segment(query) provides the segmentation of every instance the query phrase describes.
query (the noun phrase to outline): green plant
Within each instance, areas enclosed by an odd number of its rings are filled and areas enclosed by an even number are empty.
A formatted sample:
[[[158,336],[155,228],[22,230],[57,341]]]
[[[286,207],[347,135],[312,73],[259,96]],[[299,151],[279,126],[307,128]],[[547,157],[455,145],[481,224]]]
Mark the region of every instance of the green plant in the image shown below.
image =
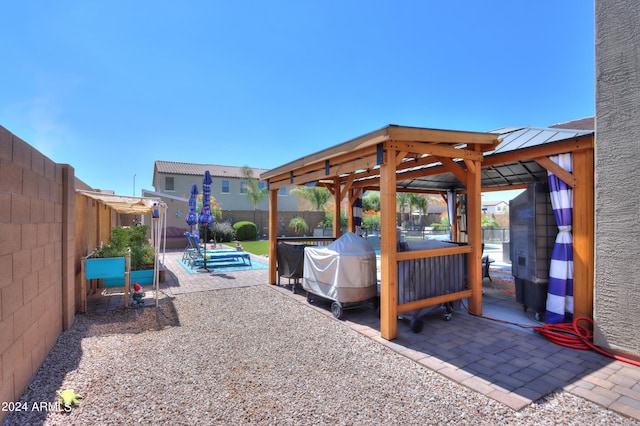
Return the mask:
[[[362,228],[368,230],[375,230],[379,229],[380,225],[380,213],[372,210],[368,210],[363,212],[362,223]]]
[[[449,219],[448,220],[448,215],[444,214],[441,218],[440,222],[432,223],[431,226],[439,230],[445,230],[450,228]]]
[[[212,226],[211,236],[213,235],[214,240],[218,242],[231,242],[235,237],[235,232],[233,226],[229,222],[225,221],[226,222],[215,222]]]
[[[244,221],[239,221],[234,224],[233,228],[235,231],[236,238],[238,241],[255,240],[257,239],[257,227],[254,222]]]
[[[380,193],[377,191],[367,191],[362,198],[362,207],[363,211],[372,210],[378,212],[380,211]]]
[[[102,258],[123,257],[130,253],[131,257],[131,270],[150,269],[154,263],[154,248],[148,244],[147,235],[148,225],[124,227],[116,227],[111,230],[111,239],[92,255],[92,258]]]
[[[324,220],[319,223],[317,227],[328,228],[333,227],[333,211],[325,211],[325,216]],[[346,227],[348,224],[347,212],[343,209],[341,209],[341,213],[340,224],[341,227]]]
[[[242,172],[245,178],[244,188],[245,194],[248,200],[254,208],[254,222],[255,220],[256,212],[258,208],[258,204],[263,200],[268,197],[269,193],[269,189],[265,187],[261,189],[259,180],[253,176],[253,171],[247,166],[242,167]]]
[[[293,217],[289,223],[289,227],[293,229],[296,235],[299,236],[303,233],[306,233],[309,229],[309,228],[305,220],[301,217]]]
[[[488,216],[483,216],[481,219],[481,227],[484,229],[490,229],[499,228],[500,226],[501,225],[497,222],[495,218]]]

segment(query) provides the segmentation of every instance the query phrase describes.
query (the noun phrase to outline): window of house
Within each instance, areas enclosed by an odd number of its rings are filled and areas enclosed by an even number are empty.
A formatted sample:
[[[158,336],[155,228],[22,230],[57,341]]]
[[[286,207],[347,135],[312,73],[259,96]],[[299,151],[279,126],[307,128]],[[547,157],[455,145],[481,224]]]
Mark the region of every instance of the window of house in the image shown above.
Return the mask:
[[[242,194],[246,194],[247,192],[246,183],[245,181],[241,181],[240,186],[240,193]]]
[[[285,196],[287,195],[287,188],[285,187],[283,187],[278,190],[278,195]]]
[[[175,190],[174,183],[174,177],[168,176],[166,176],[165,179],[165,190],[168,191],[173,191]]]
[[[230,185],[229,180],[224,180],[223,178],[222,182],[221,193],[225,193],[226,194],[230,193]]]
[[[259,190],[262,190],[266,188],[266,182],[258,182],[258,186]]]

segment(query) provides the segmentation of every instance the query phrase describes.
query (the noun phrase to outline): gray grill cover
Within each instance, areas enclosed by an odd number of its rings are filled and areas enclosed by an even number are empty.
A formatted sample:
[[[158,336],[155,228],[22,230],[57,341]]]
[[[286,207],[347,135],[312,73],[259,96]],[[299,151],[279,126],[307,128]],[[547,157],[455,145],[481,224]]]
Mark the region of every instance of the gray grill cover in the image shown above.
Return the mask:
[[[376,254],[370,244],[363,238],[353,233],[347,233],[326,247],[307,247],[304,251],[304,271],[302,281],[303,288],[308,292],[342,303],[361,302],[377,296]]]

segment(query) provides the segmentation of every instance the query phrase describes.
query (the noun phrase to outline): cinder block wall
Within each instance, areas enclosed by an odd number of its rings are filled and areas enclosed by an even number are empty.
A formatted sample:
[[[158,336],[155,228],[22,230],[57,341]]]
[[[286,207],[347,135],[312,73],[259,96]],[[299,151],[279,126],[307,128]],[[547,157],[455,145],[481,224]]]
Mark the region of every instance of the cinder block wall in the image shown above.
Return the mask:
[[[63,329],[71,325],[75,311],[73,298],[74,276],[74,251],[72,247],[74,232],[73,224],[74,212],[72,199],[73,191],[74,171],[72,167],[55,163],[0,125],[0,401],[14,401],[18,399],[43,361]],[[0,412],[0,421],[7,413]]]
[[[640,171],[638,156],[640,145],[640,25],[637,18],[640,14],[640,4],[635,0],[597,0],[596,5],[596,116],[595,164],[595,272],[594,317],[595,321],[594,342],[598,345],[640,356],[640,331],[638,323],[640,316],[640,263],[637,258],[640,251],[640,193],[638,186]]]

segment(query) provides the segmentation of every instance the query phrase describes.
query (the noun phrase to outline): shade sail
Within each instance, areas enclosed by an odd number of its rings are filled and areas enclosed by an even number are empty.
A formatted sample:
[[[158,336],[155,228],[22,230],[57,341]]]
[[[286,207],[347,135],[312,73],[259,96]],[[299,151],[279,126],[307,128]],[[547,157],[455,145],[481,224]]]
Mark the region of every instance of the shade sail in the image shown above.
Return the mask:
[[[128,214],[151,214],[153,209],[154,204],[162,204],[161,200],[143,197],[126,196],[89,191],[81,190],[76,190],[76,192],[98,201],[110,207],[119,213]]]

